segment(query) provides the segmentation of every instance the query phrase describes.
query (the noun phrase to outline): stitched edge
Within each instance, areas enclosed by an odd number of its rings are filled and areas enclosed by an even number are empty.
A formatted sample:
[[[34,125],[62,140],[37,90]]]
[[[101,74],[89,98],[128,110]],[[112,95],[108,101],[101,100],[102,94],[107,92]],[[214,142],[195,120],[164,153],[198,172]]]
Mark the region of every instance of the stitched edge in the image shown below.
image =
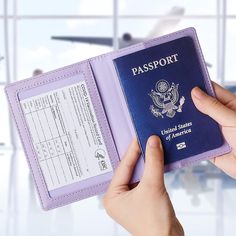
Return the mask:
[[[77,198],[70,201],[72,202],[77,200],[75,199],[80,199],[79,193],[86,192],[83,198],[95,194],[91,191],[101,186],[106,185],[109,181],[105,181],[101,183],[88,187],[66,194],[56,197],[51,197],[47,188],[44,177],[41,170],[40,166],[36,157],[35,150],[31,141],[30,140],[30,135],[27,126],[25,122],[25,117],[23,116],[18,97],[18,93],[23,90],[50,83],[68,78],[70,76],[77,75],[78,73],[82,73],[87,84],[88,78],[90,77],[91,80],[88,89],[90,96],[92,95],[91,86],[93,91],[96,91],[96,97],[98,101],[97,106],[103,107],[100,112],[95,105],[94,107],[95,113],[99,116],[101,121],[104,117],[106,121],[105,123],[105,127],[101,126],[100,122],[98,122],[103,138],[105,135],[103,128],[106,130],[106,134],[108,134],[108,140],[112,140],[110,146],[104,138],[104,142],[107,148],[109,146],[108,152],[112,152],[116,154],[116,158],[110,158],[110,157],[114,155],[108,155],[113,169],[113,172],[119,162],[118,155],[114,145],[114,141],[111,135],[111,131],[108,125],[107,120],[105,116],[104,109],[99,96],[98,90],[95,83],[95,79],[92,74],[91,67],[90,69],[89,61],[85,61],[80,63],[74,64],[65,68],[67,69],[79,66],[79,65],[86,64],[87,70],[89,76],[85,76],[84,72],[80,70],[76,70],[76,67],[74,72],[69,72],[61,76],[56,77],[39,82],[33,83],[32,85],[28,85],[19,89],[14,92],[14,98],[16,102],[17,107],[20,112],[20,116],[23,122],[24,129],[29,141],[32,150],[34,154],[33,156],[39,173],[40,181],[43,185],[42,184],[43,189],[46,194],[46,198],[51,202],[59,201],[69,197],[77,194]],[[44,200],[42,198],[40,189],[35,177],[35,175],[30,162],[30,158],[26,155],[28,163],[35,181],[43,207]],[[14,118],[17,126],[18,131],[24,147],[25,153],[27,153],[24,140],[21,133],[18,123],[15,116],[13,112],[12,113]],[[10,100],[8,91],[6,91],[9,103],[12,111],[13,111],[13,106]],[[47,207],[49,209],[66,204],[62,202],[62,203]],[[23,83],[28,82],[28,81],[22,81]]]

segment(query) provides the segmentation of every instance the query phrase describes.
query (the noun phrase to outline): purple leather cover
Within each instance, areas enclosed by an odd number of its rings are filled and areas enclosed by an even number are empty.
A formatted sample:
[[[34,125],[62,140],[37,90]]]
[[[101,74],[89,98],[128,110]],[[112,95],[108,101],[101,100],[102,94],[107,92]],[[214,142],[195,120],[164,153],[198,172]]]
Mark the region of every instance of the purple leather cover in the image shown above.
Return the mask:
[[[112,172],[85,180],[80,181],[58,189],[48,191],[32,142],[20,104],[21,99],[32,96],[36,94],[54,89],[58,86],[66,86],[71,84],[76,81],[71,81],[70,77],[79,73],[83,73],[96,113],[99,125],[106,145],[113,169],[114,170],[124,154],[127,147],[135,133],[134,127],[121,89],[115,68],[113,63],[113,59],[138,51],[142,49],[157,45],[186,36],[190,36],[194,41],[201,63],[201,68],[204,73],[205,85],[210,95],[215,96],[196,34],[195,29],[189,28],[177,32],[128,47],[120,50],[105,54],[65,67],[31,78],[10,84],[6,86],[6,92],[11,110],[17,126],[31,172],[34,178],[43,208],[47,210],[67,204],[95,195],[105,192],[114,172]],[[231,150],[225,141],[224,144],[219,148],[175,162],[164,167],[166,171],[188,166],[198,161],[207,159],[224,154]],[[144,160],[141,156],[138,162],[131,182],[137,182],[141,178],[144,165]]]

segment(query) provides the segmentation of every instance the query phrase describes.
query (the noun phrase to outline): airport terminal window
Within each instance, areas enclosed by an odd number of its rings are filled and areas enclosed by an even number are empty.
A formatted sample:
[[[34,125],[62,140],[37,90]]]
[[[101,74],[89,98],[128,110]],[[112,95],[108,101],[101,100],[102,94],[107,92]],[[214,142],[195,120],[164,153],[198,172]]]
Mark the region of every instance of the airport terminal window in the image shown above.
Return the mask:
[[[49,0],[51,1],[45,0],[38,1],[26,0],[18,0],[19,10],[19,14],[32,15],[112,15],[112,0],[101,0],[97,1],[91,0],[74,0],[60,1],[60,5],[57,0]]]
[[[19,34],[18,43],[19,47],[18,54],[18,69],[19,79],[25,78],[31,76],[34,70],[38,68],[44,71],[48,71],[60,67],[74,63],[112,50],[112,47],[102,46],[84,43],[71,43],[70,41],[56,40],[51,39],[52,36],[60,36],[101,37],[112,37],[112,21],[105,19],[87,19],[73,20],[69,19],[51,20],[47,19],[43,21],[37,20],[32,21],[30,20],[26,20],[19,23]],[[31,32],[32,37],[29,37],[28,32]]]

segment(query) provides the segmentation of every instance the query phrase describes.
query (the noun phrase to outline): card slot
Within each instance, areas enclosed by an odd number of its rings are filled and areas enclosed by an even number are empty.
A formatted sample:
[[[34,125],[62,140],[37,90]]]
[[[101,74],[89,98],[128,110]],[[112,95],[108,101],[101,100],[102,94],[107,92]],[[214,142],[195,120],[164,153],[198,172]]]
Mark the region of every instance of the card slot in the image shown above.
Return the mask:
[[[119,162],[119,158],[111,135],[111,131],[109,127],[95,81],[88,60],[62,69],[44,74],[36,78],[29,79],[26,81],[16,83],[7,87],[6,92],[12,105],[12,109],[19,131],[31,170],[33,173],[37,188],[41,197],[42,204],[45,209],[53,208],[57,206],[66,204],[74,199],[80,199],[103,192],[107,186],[112,176],[113,171]],[[40,139],[47,136],[46,132],[39,134],[37,129],[38,137],[29,130],[29,122],[26,120],[25,115],[30,105],[34,106],[41,106],[40,102],[43,102],[45,97],[56,96],[60,93],[66,96],[77,87],[81,90],[80,95],[85,96],[83,93],[89,93],[82,101],[86,102],[84,112],[88,114],[83,118],[91,121],[86,123],[93,135],[89,138],[96,144],[96,148],[93,159],[101,159],[97,163],[96,171],[97,175],[91,175],[86,179],[76,181],[67,185],[60,186],[55,189],[49,186],[47,178],[52,180],[51,173],[45,175],[45,169],[49,168],[56,172],[59,165],[64,164],[54,160],[58,158],[53,156],[50,160],[43,156],[46,165],[44,171],[39,163],[38,154],[44,152],[48,155],[55,150],[52,149],[53,144],[55,149],[55,140],[51,141],[48,137],[41,141],[39,147],[43,143],[44,148],[48,150],[39,151],[31,140]],[[34,127],[47,126],[45,122],[47,118],[40,113],[35,119]],[[65,136],[63,145],[71,139],[71,135]],[[55,177],[54,181],[60,182],[57,173],[52,177]],[[98,171],[98,167],[103,170],[108,169],[108,171],[103,173]],[[52,129],[53,125],[51,123],[47,132],[50,133],[49,129]],[[92,168],[96,163],[90,161]],[[73,158],[67,154],[67,162],[68,166],[68,158]],[[104,160],[104,155],[108,156],[106,160],[107,164]],[[60,91],[66,87],[67,91]],[[62,152],[60,156],[66,154]],[[76,161],[75,157],[72,161]],[[49,91],[54,91],[54,94]],[[89,132],[87,129],[87,136]],[[43,112],[45,116],[45,110]],[[41,96],[43,94],[46,96]]]
[[[124,155],[127,145],[132,138],[132,127],[130,127],[125,114],[125,110],[122,104],[122,98],[119,93],[119,86],[116,82],[114,78],[114,74],[109,65],[109,60],[103,61],[105,60],[99,61],[93,60],[95,61],[91,61],[92,68],[94,76],[95,76],[97,85],[102,99],[112,132],[117,148],[120,158]],[[122,134],[122,140],[120,137]]]
[[[120,84],[113,62],[114,58],[128,54],[131,52],[131,49],[111,54],[107,54],[101,61],[99,58],[94,58],[90,60],[91,65],[92,69],[103,103],[109,122],[119,155],[120,159],[122,159],[127,149],[128,145],[136,135],[134,127],[131,118]],[[139,181],[142,175],[144,166],[144,159],[142,155],[138,160],[131,182],[135,182]],[[133,52],[143,49],[143,45],[139,43],[139,46],[132,49],[132,53]]]
[[[153,46],[167,42],[181,37],[190,36],[195,34],[195,30],[190,28],[156,39],[151,40],[120,50],[106,54],[50,72],[28,79],[10,84],[6,88],[6,92],[11,109],[27,158],[28,163],[34,178],[41,202],[44,209],[51,209],[104,192],[107,188],[113,174],[112,170],[100,175],[91,176],[86,179],[71,183],[65,186],[49,189],[44,178],[36,153],[32,140],[36,139],[30,133],[23,112],[25,108],[19,102],[29,99],[33,96],[59,89],[67,86],[67,92],[73,90],[76,83],[80,90],[91,96],[87,99],[89,106],[87,110],[97,117],[97,127],[99,127],[111,162],[112,169],[114,170],[123,156],[131,140],[135,135],[135,130],[120,84],[120,82],[113,63],[113,59]],[[189,165],[196,161],[209,158],[229,152],[230,148],[226,142],[220,148],[175,162],[165,167],[166,171]],[[136,182],[141,178],[144,166],[144,159],[141,157],[138,162],[131,182]],[[207,88],[210,94],[214,94],[205,65],[201,64],[203,70],[206,75],[205,82]],[[196,47],[201,60],[204,61],[197,39],[195,39]],[[60,162],[50,163],[52,170]],[[101,153],[97,153],[96,156],[101,157]],[[94,111],[88,109],[92,106]],[[40,126],[40,121],[35,124]]]
[[[134,128],[123,93],[121,89],[120,83],[115,68],[113,64],[113,59],[144,49],[142,42],[134,47],[125,49],[111,53],[103,55],[102,59],[98,57],[90,59],[90,62],[93,73],[95,75],[96,81],[106,112],[114,138],[117,148],[118,152],[121,158],[123,156],[127,148],[127,144],[136,136]],[[121,133],[123,138],[120,138]]]

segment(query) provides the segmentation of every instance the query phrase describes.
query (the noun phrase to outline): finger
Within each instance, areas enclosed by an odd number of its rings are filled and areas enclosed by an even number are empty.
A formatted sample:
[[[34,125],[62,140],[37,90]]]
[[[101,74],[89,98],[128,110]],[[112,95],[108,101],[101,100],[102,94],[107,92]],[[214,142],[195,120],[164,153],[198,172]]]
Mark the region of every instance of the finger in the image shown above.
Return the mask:
[[[236,97],[233,93],[222,87],[218,84],[214,82],[212,82],[212,84],[214,88],[216,95],[217,99],[223,104],[225,105],[229,104],[236,99]]]
[[[130,144],[126,153],[124,157],[121,161],[119,165],[116,170],[111,182],[110,185],[109,189],[116,188],[122,186],[128,185],[132,176],[133,171],[136,163],[139,157],[141,152],[139,146],[137,139],[134,139],[131,144]]]
[[[191,93],[193,101],[198,110],[203,113],[210,116],[212,118],[221,125],[224,126],[235,126],[236,124],[236,112],[223,105],[220,101],[215,98],[210,96],[197,87],[196,87],[192,89]]]
[[[164,186],[164,157],[163,150],[160,138],[157,136],[152,135],[154,136],[149,137],[148,141],[147,142],[145,156],[145,164],[144,173],[140,183],[150,186]]]

